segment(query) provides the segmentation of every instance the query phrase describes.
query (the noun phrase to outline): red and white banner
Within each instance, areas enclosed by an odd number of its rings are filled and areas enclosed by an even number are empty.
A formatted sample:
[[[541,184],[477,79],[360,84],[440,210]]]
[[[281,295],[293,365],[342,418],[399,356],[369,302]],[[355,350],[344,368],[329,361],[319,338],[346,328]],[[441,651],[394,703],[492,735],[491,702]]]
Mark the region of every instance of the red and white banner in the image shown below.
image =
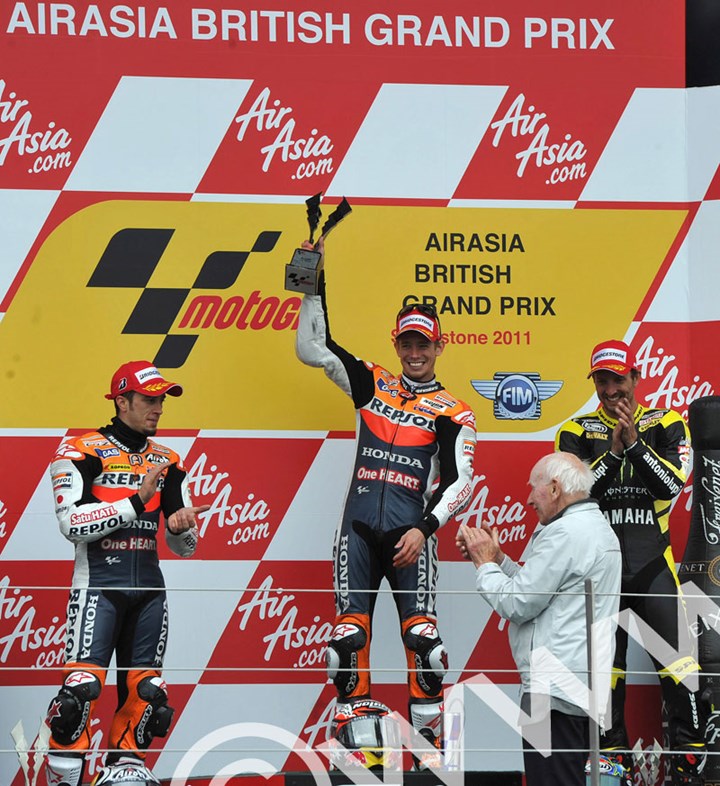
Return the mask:
[[[284,266],[307,233],[304,199],[322,190],[324,215],[345,195],[354,209],[328,241],[326,272],[334,337],[356,355],[395,368],[391,319],[404,300],[436,303],[448,345],[437,368],[440,381],[474,407],[479,433],[472,501],[460,518],[499,527],[505,551],[520,559],[537,522],[526,505],[528,473],[566,419],[594,406],[594,389],[586,378],[590,348],[601,339],[626,338],[637,352],[643,376],[639,391],[647,404],[686,410],[692,399],[715,393],[719,268],[714,262],[720,207],[717,88],[685,90],[683,4],[661,0],[651,7],[613,0],[580,8],[572,1],[450,2],[337,3],[225,5],[215,0],[123,5],[70,2],[5,2],[0,9],[0,204],[3,253],[0,263],[0,571],[0,782],[22,783],[9,732],[20,719],[30,741],[58,684],[72,548],[56,529],[47,464],[64,435],[104,425],[113,414],[104,396],[114,369],[127,359],[151,359],[186,388],[183,398],[168,400],[159,438],[185,456],[196,501],[209,504],[196,559],[182,562],[162,548],[172,621],[165,674],[177,713],[170,735],[149,761],[159,776],[169,777],[185,752],[207,737],[197,774],[216,773],[257,740],[225,739],[218,730],[247,722],[269,723],[312,744],[325,739],[333,696],[322,661],[333,615],[330,555],[353,459],[353,406],[320,372],[301,365],[293,352],[299,298],[283,289]],[[473,593],[473,570],[458,557],[452,521],[440,533],[439,628],[450,654],[449,684],[483,672],[514,697],[517,680],[504,626]],[[371,656],[376,697],[405,712],[404,657],[391,597],[383,593],[378,603]],[[519,741],[481,702],[468,707],[468,769],[520,769]],[[648,742],[660,733],[653,675],[632,679],[631,734]],[[673,508],[671,527],[676,560],[682,557],[691,501],[689,484]],[[515,375],[520,379],[509,409],[475,391]],[[101,751],[114,701],[106,689],[93,743]],[[628,668],[648,671],[644,655],[636,647]],[[280,750],[262,755],[281,769],[290,753]],[[555,394],[537,397],[537,382],[555,382]]]

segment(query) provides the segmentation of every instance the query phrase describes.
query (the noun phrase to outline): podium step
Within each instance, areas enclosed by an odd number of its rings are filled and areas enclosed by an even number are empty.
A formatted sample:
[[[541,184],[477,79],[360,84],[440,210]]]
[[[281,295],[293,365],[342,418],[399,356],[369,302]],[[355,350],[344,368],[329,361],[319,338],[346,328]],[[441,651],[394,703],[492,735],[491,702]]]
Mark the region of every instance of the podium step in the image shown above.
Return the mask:
[[[447,781],[444,781],[434,773],[430,771],[424,772],[404,771],[389,774],[383,782],[386,786],[444,786],[457,783],[461,773],[457,772],[447,773]],[[522,786],[523,780],[522,773],[513,771],[492,772],[466,771],[462,783],[466,786]],[[284,774],[285,786],[317,786],[317,782],[311,772],[289,772]],[[375,782],[364,778],[362,771],[350,778],[342,772],[333,771],[328,773],[332,786],[345,786],[367,782]]]
[[[228,781],[228,786],[318,786],[318,781],[311,772],[287,772],[276,774],[268,778],[256,774],[238,775]],[[462,786],[522,786],[523,781],[522,773],[511,771],[493,772],[465,771]],[[405,771],[391,774],[382,782],[387,786],[455,786],[457,781],[448,776],[447,783],[431,772],[423,772]],[[352,786],[365,783],[376,783],[362,772],[358,772],[352,779],[337,770],[327,773],[332,786]],[[191,776],[186,782],[188,786],[210,786],[213,776]],[[171,779],[161,779],[162,786],[171,786]],[[449,776],[459,776],[461,773],[448,773]]]

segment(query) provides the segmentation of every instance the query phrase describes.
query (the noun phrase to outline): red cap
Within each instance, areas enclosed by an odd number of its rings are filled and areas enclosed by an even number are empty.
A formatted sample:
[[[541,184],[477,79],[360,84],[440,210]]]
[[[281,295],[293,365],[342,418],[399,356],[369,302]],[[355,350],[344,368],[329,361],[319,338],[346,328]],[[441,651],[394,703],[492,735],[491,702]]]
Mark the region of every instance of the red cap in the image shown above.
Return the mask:
[[[135,391],[145,395],[154,397],[166,394],[174,396],[180,396],[184,390],[177,383],[166,381],[156,367],[147,360],[139,361],[133,361],[123,364],[114,374],[111,383],[111,392],[104,397],[112,400],[131,391]]]
[[[595,372],[601,370],[607,370],[622,376],[629,374],[633,370],[637,370],[635,357],[626,343],[615,339],[599,343],[593,350],[591,356],[591,367],[588,378]]]
[[[393,332],[393,337],[397,339],[401,334],[413,331],[421,334],[428,339],[432,341],[439,341],[441,338],[440,328],[438,319],[425,312],[418,309],[413,309],[398,316],[396,328]]]

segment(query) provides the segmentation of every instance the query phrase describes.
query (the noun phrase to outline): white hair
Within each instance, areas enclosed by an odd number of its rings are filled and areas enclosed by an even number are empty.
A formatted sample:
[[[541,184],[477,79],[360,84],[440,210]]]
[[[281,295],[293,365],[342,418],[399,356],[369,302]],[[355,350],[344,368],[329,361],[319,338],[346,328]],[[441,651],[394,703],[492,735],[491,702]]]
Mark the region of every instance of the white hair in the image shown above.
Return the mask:
[[[563,492],[569,494],[584,493],[589,496],[592,487],[594,483],[594,475],[589,465],[573,454],[565,452],[557,452],[545,456],[539,460],[535,466],[535,471],[541,474],[546,482],[557,481]]]

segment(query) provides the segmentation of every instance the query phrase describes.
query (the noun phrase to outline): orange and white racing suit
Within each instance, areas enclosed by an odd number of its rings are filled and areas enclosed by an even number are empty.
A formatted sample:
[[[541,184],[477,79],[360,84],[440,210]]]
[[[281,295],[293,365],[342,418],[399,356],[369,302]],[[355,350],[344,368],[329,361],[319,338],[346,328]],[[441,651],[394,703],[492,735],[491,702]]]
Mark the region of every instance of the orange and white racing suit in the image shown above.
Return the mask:
[[[305,364],[318,367],[352,399],[357,412],[357,447],[351,482],[334,543],[334,584],[337,615],[332,639],[327,651],[329,673],[343,702],[370,696],[369,659],[371,620],[380,583],[385,577],[394,593],[407,660],[411,718],[416,728],[439,747],[442,731],[442,680],[447,669],[447,653],[437,632],[435,605],[437,577],[437,540],[435,533],[469,502],[476,440],[475,420],[471,407],[448,392],[437,380],[419,383],[357,358],[338,345],[331,337],[323,295],[305,295],[300,313],[296,345],[297,355]],[[421,530],[427,539],[417,563],[400,569],[393,566],[395,547],[402,535],[413,527]]]
[[[168,616],[164,585],[157,554],[157,537],[162,513],[166,519],[179,508],[191,506],[187,476],[179,455],[114,418],[111,425],[65,441],[56,453],[50,469],[57,518],[62,534],[75,545],[74,573],[67,611],[67,634],[63,685],[48,709],[48,723],[52,732],[47,782],[52,783],[52,762],[62,769],[70,757],[81,768],[83,752],[89,748],[93,710],[102,689],[112,654],[116,653],[118,705],[110,731],[108,747],[142,757],[154,736],[166,736],[173,712],[167,704],[167,691],[161,672],[168,636]],[[165,528],[165,536],[171,551],[186,558],[195,552],[198,537],[195,529],[175,535]],[[137,492],[148,469],[159,463],[169,465],[152,499],[144,505]],[[108,763],[119,756],[108,754]]]

